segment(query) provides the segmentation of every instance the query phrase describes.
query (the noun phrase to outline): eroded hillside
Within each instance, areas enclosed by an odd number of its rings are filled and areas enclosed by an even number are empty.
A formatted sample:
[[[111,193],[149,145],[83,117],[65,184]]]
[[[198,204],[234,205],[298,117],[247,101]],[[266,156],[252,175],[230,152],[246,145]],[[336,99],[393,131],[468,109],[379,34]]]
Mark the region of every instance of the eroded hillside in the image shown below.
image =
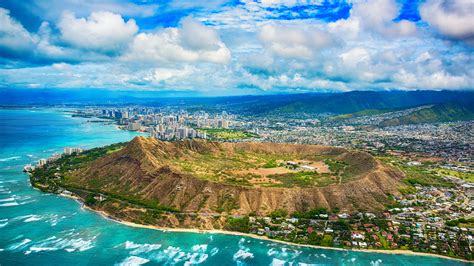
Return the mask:
[[[212,214],[225,212],[236,215],[255,213],[259,215],[265,215],[278,209],[285,209],[289,213],[306,210],[317,207],[334,208],[349,212],[360,210],[369,211],[379,211],[383,209],[389,195],[397,195],[403,173],[384,166],[367,153],[350,151],[340,148],[304,145],[262,143],[222,143],[199,141],[164,142],[149,138],[137,137],[122,149],[111,153],[87,164],[69,174],[65,181],[67,185],[114,195],[124,195],[129,198],[152,202],[188,213]]]

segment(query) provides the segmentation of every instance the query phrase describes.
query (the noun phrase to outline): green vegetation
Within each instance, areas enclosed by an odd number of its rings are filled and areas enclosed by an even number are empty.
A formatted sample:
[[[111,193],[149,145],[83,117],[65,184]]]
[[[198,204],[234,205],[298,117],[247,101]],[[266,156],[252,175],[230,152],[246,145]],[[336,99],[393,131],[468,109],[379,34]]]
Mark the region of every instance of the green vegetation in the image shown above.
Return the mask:
[[[338,176],[338,175],[343,174],[346,169],[348,166],[349,165],[345,162],[337,160],[329,159],[327,159],[323,161],[326,163],[324,164],[328,165],[329,168],[331,172]]]
[[[228,218],[224,227],[226,230],[233,231],[241,232],[245,233],[249,233],[251,228],[249,221],[249,217],[247,216],[240,218],[236,218],[230,217]]]
[[[454,220],[447,221],[446,224],[448,226],[456,226],[463,227],[474,228],[474,217],[470,217],[472,218],[462,218]]]
[[[379,159],[387,164],[398,168],[406,174],[406,178],[402,181],[406,184],[412,186],[418,185],[425,186],[451,187],[455,187],[452,183],[439,176],[435,170],[431,169],[429,163],[424,163],[420,165],[416,165],[410,166],[405,161],[401,160],[397,157],[388,156],[386,157],[379,157]],[[404,192],[410,192],[401,190],[402,194]]]
[[[381,123],[382,126],[392,126],[410,124],[430,123],[443,122],[463,121],[470,120],[474,120],[474,102],[468,103],[446,103],[438,104],[428,108],[421,109],[406,115],[396,118],[386,120]]]
[[[298,171],[289,173],[282,174],[278,174],[270,175],[267,177],[275,180],[280,182],[276,183],[265,184],[265,186],[272,187],[303,187],[322,186],[326,186],[335,182],[334,178],[331,174],[323,173],[325,174],[320,174],[314,171]]]
[[[365,116],[369,116],[387,113],[389,112],[393,112],[395,110],[393,109],[382,109],[384,110],[376,109],[367,109],[358,112],[345,114],[339,115],[332,117],[331,116],[331,120],[335,120],[335,121],[339,120],[343,120],[353,118]]]
[[[474,173],[467,172],[463,172],[447,169],[439,168],[435,168],[434,171],[435,171],[439,174],[444,175],[456,177],[464,180],[470,182],[474,182]]]
[[[333,236],[331,235],[325,234],[327,235],[324,235],[322,240],[321,241],[320,245],[325,246],[332,247],[334,245]]]
[[[87,189],[71,182],[71,174],[77,169],[81,167],[85,167],[88,163],[108,154],[121,150],[127,143],[118,143],[106,146],[87,150],[79,154],[75,154],[63,156],[57,160],[31,172],[30,180],[33,186],[43,191],[58,193],[64,189],[74,192],[75,194],[82,195],[86,205],[93,206],[99,203],[94,197],[100,194],[105,195],[108,201],[116,201],[123,202],[127,204],[137,205],[159,211],[176,212],[175,208],[160,205],[158,201],[143,199],[139,197],[117,193],[112,193],[101,190],[102,183],[93,182]]]
[[[85,199],[85,204],[88,206],[92,206],[96,204],[97,202],[96,198],[95,200],[95,195],[94,193],[90,193],[90,195],[89,193]]]
[[[266,164],[261,167],[265,168],[274,168],[279,166],[276,162],[276,160],[274,159],[273,159],[269,160],[269,161],[265,163]]]
[[[329,213],[328,209],[324,208],[320,207],[322,208],[316,208],[309,210],[305,212],[296,212],[292,214],[293,217],[300,218],[310,219],[317,218],[319,215],[324,214],[329,214]]]
[[[268,215],[273,218],[283,218],[288,216],[288,211],[283,209],[278,209],[274,211]]]
[[[238,140],[258,137],[258,135],[256,134],[244,131],[230,129],[226,129],[204,128],[199,128],[196,130],[207,133],[210,137],[217,139],[224,140]]]
[[[258,184],[263,187],[299,187],[326,186],[338,182],[337,175],[341,175],[343,183],[353,176],[349,172],[352,168],[347,163],[332,158],[333,155],[316,156],[314,155],[300,155],[279,153],[268,153],[245,150],[238,150],[230,154],[225,152],[193,153],[191,158],[173,160],[170,164],[175,165],[180,169],[201,179],[236,185],[247,186],[252,186],[255,184],[250,182],[251,179],[256,179],[265,177],[273,180],[275,182],[263,182]],[[326,160],[329,164],[330,170],[336,171],[332,173],[319,173],[316,171],[305,171],[295,170],[299,166],[286,165],[280,161],[310,160],[319,161]],[[280,167],[285,167],[293,171],[286,173],[277,171],[274,173],[261,174],[261,169],[270,169]]]

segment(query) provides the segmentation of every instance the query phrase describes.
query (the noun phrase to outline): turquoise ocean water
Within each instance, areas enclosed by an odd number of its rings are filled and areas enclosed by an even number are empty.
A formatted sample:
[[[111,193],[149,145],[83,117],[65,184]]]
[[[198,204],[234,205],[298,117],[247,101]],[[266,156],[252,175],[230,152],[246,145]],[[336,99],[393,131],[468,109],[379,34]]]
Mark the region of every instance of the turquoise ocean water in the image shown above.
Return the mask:
[[[130,227],[105,219],[97,214],[81,209],[80,205],[73,200],[39,192],[30,186],[27,175],[22,172],[22,167],[26,164],[60,151],[67,146],[89,148],[121,141],[127,141],[134,137],[134,133],[118,130],[114,126],[86,122],[85,118],[73,118],[61,111],[44,109],[26,110],[0,110],[0,265],[190,265],[390,265],[465,265],[458,261],[422,256],[395,255],[307,248],[279,244],[267,241],[230,235],[168,232]]]

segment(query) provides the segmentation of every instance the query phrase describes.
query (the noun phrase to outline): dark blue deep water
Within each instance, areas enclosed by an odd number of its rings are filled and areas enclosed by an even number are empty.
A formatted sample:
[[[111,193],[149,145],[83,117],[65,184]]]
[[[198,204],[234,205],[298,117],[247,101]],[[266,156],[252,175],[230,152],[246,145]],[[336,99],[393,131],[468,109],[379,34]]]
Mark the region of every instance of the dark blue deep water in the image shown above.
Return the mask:
[[[165,232],[154,230],[128,227],[106,219],[92,212],[82,209],[78,203],[73,200],[39,192],[29,185],[28,176],[22,172],[22,167],[26,164],[60,151],[67,146],[89,148],[121,141],[127,141],[134,137],[134,133],[118,130],[113,126],[87,122],[82,118],[73,118],[61,111],[48,109],[20,109],[0,110],[0,265],[153,265],[281,265],[464,265],[458,261],[421,256],[394,255],[306,248],[243,237],[215,234]]]

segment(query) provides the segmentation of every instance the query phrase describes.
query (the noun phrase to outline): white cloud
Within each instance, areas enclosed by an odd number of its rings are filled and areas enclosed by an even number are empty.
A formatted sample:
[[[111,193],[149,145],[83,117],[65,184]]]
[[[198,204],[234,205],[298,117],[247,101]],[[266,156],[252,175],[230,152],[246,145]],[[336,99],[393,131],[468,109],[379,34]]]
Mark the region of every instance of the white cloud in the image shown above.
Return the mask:
[[[280,56],[289,58],[310,59],[321,50],[332,46],[336,44],[335,39],[328,33],[315,28],[304,29],[295,27],[270,24],[266,24],[260,28],[258,35],[259,39],[274,53]]]
[[[38,39],[35,36],[31,34],[24,28],[22,24],[13,19],[10,15],[10,11],[6,9],[0,8],[0,53],[3,48],[9,52],[17,54],[24,52],[31,52],[32,48]]]
[[[192,62],[201,61],[222,64],[229,63],[231,56],[230,51],[220,39],[215,30],[204,26],[191,18],[187,18],[182,21],[181,28],[168,28],[154,32],[148,33],[141,33],[137,35],[130,46],[130,50],[122,57],[123,60],[153,63],[164,62],[174,63],[175,62]]]
[[[411,73],[402,68],[398,73],[394,74],[394,80],[400,84],[402,88],[416,89],[421,87],[425,89],[450,89],[469,88],[473,85],[472,78],[470,82],[468,77],[463,75],[452,75],[444,71],[440,71],[429,74]]]
[[[468,0],[430,0],[420,6],[420,11],[421,17],[442,34],[450,38],[466,41],[472,45],[474,45],[474,1]]]
[[[416,24],[410,21],[404,20],[397,22],[393,20],[398,16],[401,7],[393,0],[371,0],[369,1],[356,1],[353,6],[353,10],[351,10],[351,16],[346,23],[350,24],[345,27],[351,26],[355,28],[355,25],[349,25],[356,23],[350,20],[356,20],[368,31],[372,31],[386,37],[392,37],[409,36],[416,33]]]
[[[138,31],[138,27],[133,19],[129,19],[126,23],[120,15],[109,12],[94,12],[87,18],[76,18],[74,14],[70,12],[65,12],[59,21],[58,26],[61,32],[61,39],[73,46],[80,48],[110,53],[110,52],[115,53],[123,49],[133,38]]]
[[[157,68],[151,71],[144,79],[145,80],[152,83],[159,82],[177,80],[187,77],[193,73],[194,69],[191,67],[185,67],[181,69],[163,68]]]
[[[194,50],[215,50],[219,48],[221,41],[217,33],[214,29],[207,27],[203,25],[194,19],[188,17],[181,20],[181,27],[179,36],[181,45],[189,49]]]

